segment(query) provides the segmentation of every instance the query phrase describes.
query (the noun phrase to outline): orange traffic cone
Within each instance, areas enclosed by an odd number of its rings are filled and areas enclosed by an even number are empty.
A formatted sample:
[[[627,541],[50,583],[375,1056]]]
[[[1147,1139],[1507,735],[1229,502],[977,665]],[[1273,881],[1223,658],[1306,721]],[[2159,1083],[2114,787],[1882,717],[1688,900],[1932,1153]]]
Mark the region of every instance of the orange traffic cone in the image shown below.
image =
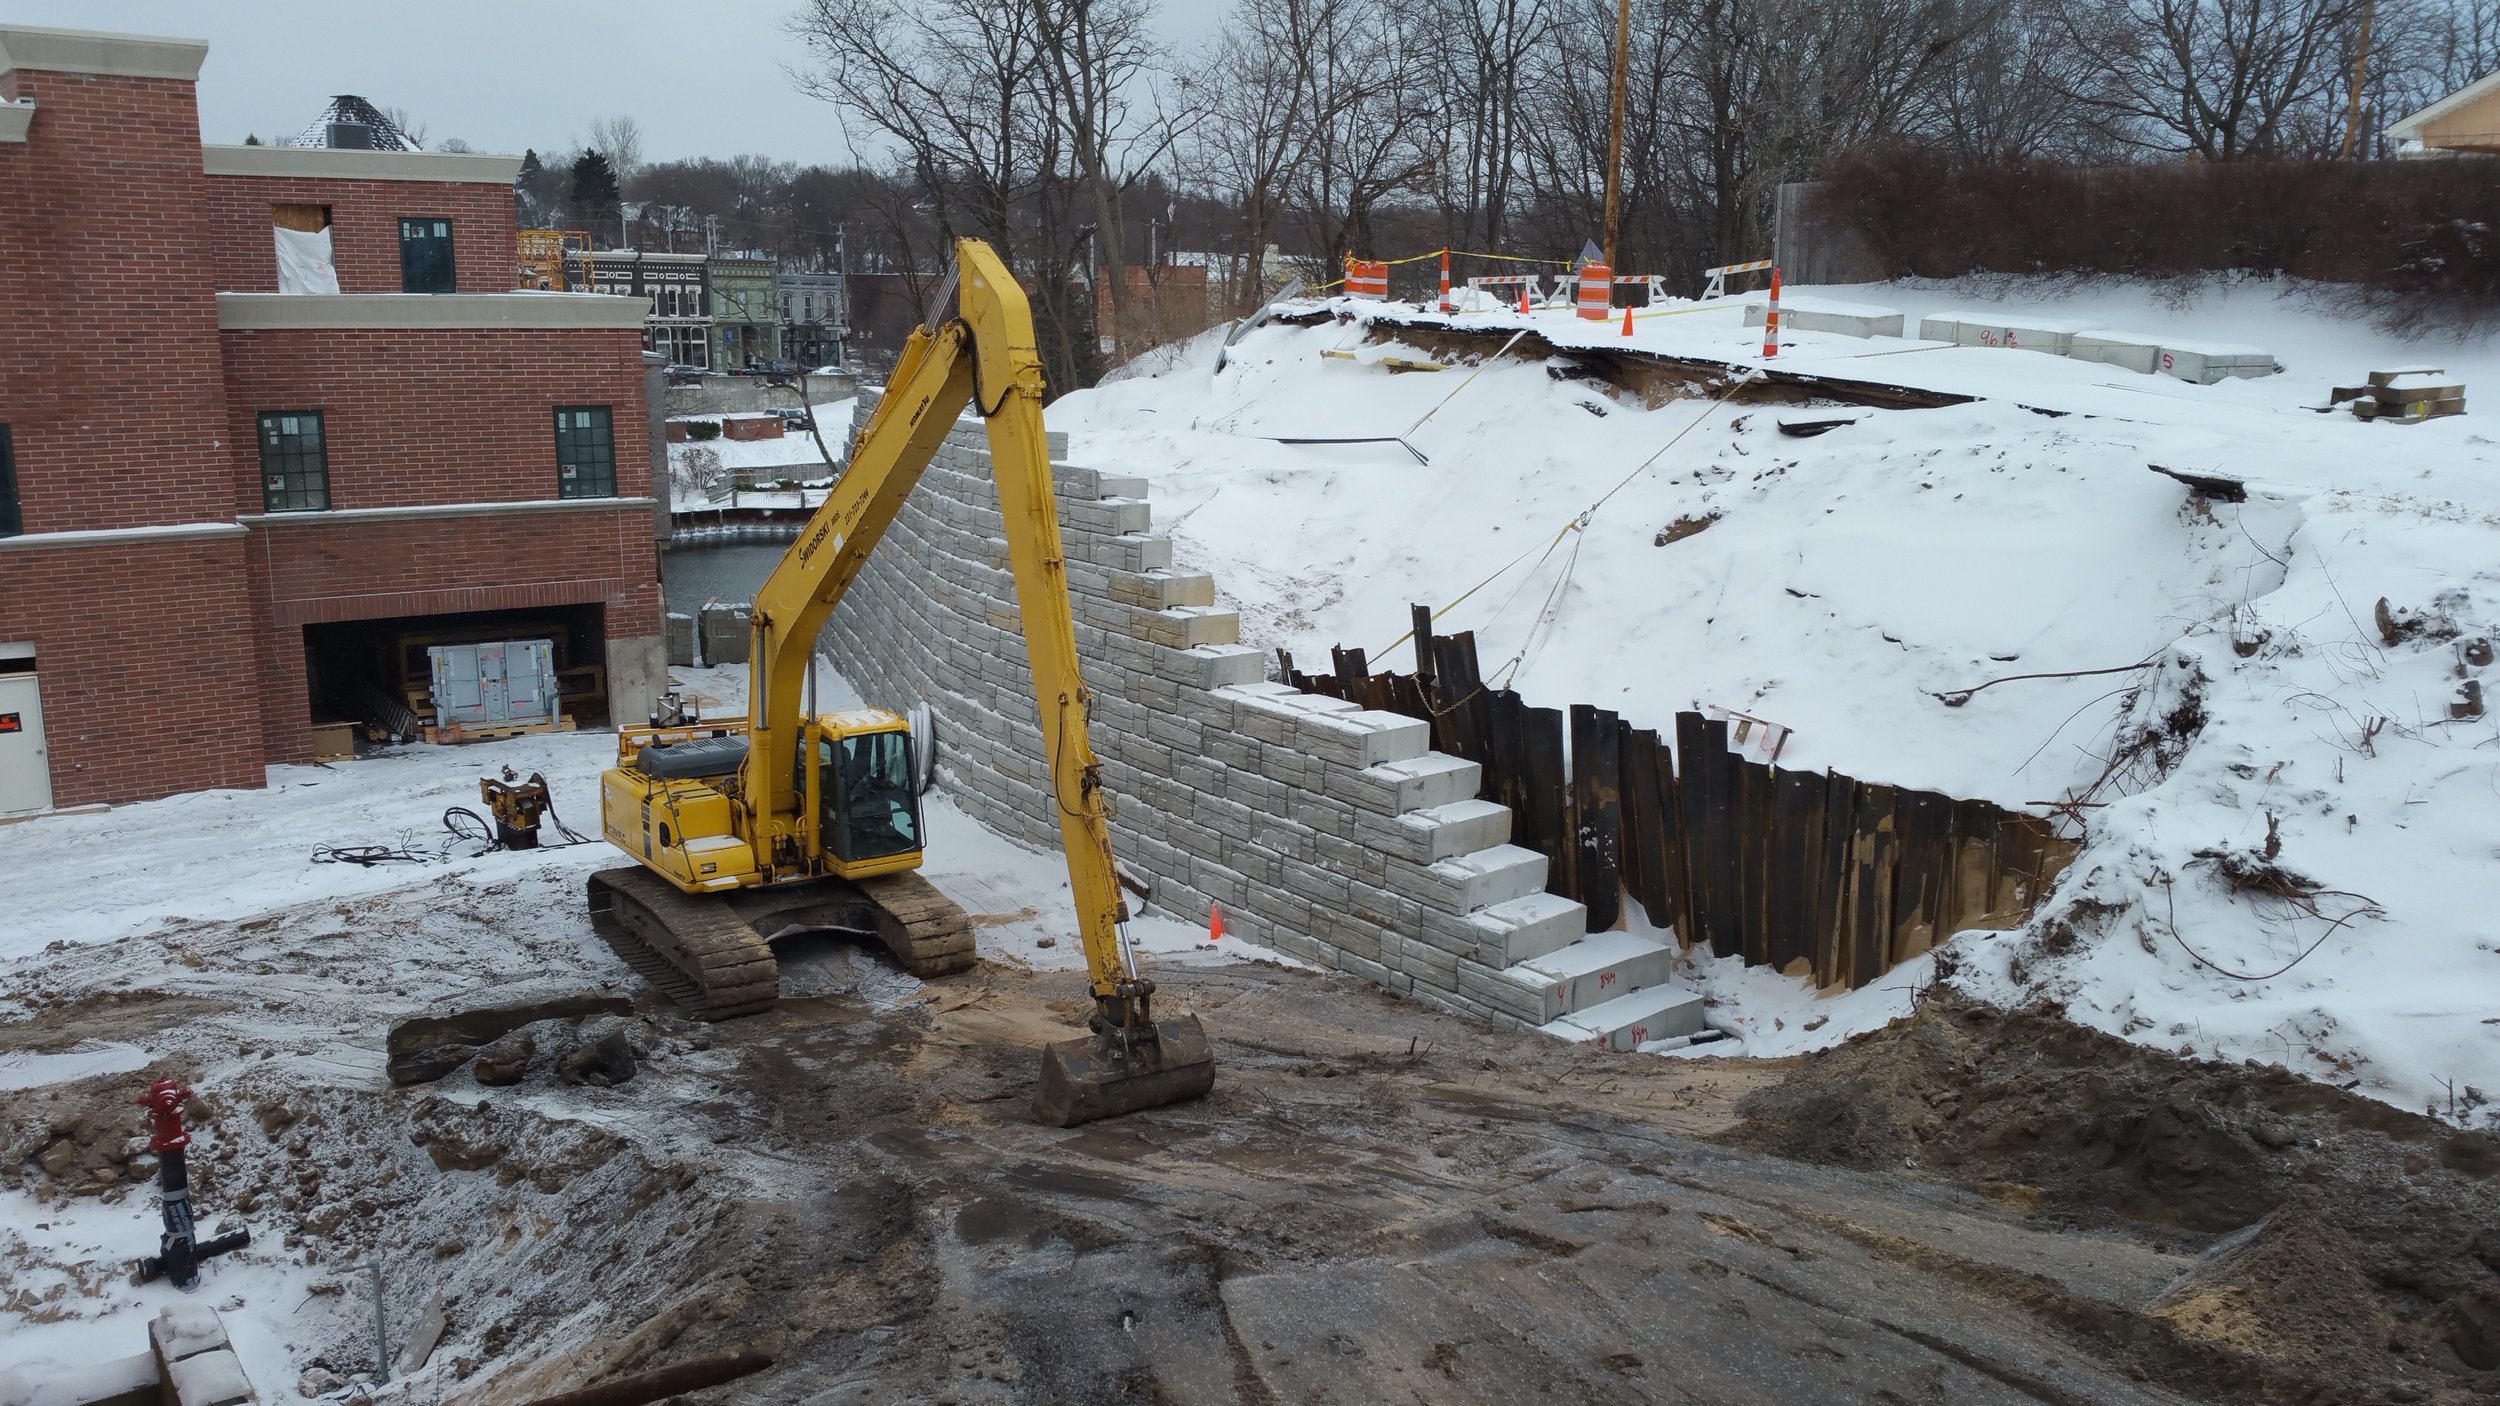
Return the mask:
[[[1220,940],[1224,933],[1224,929],[1219,905],[1211,904],[1210,909],[1209,938],[1210,943]]]
[[[1532,314],[1529,292],[1524,282],[1520,289],[1520,297],[1518,310],[1523,316]]]
[[[1621,328],[1621,335],[1628,338],[1634,335],[1633,314],[1631,307],[1627,305],[1624,310]]]

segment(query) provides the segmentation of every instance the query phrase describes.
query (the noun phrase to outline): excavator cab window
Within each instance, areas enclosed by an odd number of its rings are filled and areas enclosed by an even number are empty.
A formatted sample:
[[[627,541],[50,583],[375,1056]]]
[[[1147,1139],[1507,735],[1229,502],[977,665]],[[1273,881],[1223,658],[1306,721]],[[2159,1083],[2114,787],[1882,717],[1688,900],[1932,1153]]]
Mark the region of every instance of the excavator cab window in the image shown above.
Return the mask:
[[[821,831],[837,859],[859,862],[922,848],[920,816],[908,782],[911,774],[908,733],[879,732],[818,742],[822,805]]]

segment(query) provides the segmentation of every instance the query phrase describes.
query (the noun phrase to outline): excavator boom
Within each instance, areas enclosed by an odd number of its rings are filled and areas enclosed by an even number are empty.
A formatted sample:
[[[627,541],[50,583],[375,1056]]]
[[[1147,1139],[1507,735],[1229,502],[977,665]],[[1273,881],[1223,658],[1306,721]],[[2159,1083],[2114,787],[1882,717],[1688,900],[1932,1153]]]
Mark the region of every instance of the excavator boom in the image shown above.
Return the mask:
[[[1122,930],[1129,915],[1118,884],[1098,763],[1087,740],[1090,704],[1078,657],[1042,413],[1044,384],[1027,297],[985,242],[957,242],[957,267],[927,326],[915,329],[839,480],[755,596],[751,614],[750,707],[734,784],[671,793],[664,799],[682,840],[694,806],[728,800],[730,835],[704,853],[736,855],[739,837],[751,868],[700,880],[682,841],[663,868],[649,837],[672,833],[648,818],[639,832],[616,816],[636,803],[651,816],[656,773],[707,774],[703,757],[637,763],[611,772],[602,819],[611,839],[639,856],[680,890],[800,883],[832,874],[868,885],[919,881],[901,870],[919,862],[916,841],[883,864],[845,851],[827,766],[841,719],[810,717],[803,703],[816,640],[964,409],[971,405],[985,422],[1040,722],[1041,737],[1094,1003],[1088,1035],[1046,1047],[1035,1116],[1059,1127],[1202,1095],[1213,1086],[1214,1068],[1203,1032],[1192,1015],[1159,1021],[1150,1010],[1154,985],[1138,975]],[[673,920],[655,915],[671,902],[648,875],[609,883],[617,926],[665,927]],[[716,937],[705,942],[709,963],[769,972],[769,959],[726,950]],[[838,739],[846,747],[877,728],[863,723]],[[649,894],[630,915],[617,904]],[[944,316],[950,291],[961,311]],[[897,828],[916,832],[916,814]]]

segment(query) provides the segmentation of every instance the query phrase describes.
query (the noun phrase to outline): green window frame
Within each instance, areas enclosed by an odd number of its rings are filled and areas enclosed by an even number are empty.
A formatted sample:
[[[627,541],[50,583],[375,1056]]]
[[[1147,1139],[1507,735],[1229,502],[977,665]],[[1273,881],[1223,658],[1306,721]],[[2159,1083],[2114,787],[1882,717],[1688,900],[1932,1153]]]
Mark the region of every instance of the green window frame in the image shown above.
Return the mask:
[[[9,425],[0,423],[0,537],[22,535],[23,521],[14,463],[12,431]]]
[[[607,406],[559,406],[554,411],[559,494],[560,498],[603,498],[616,496],[611,409]]]
[[[456,290],[455,263],[453,253],[452,223],[449,219],[429,217],[402,217],[398,220],[404,293],[447,294]]]
[[[272,513],[328,510],[330,506],[327,479],[325,424],[322,411],[277,411],[258,414],[259,440],[265,511]]]

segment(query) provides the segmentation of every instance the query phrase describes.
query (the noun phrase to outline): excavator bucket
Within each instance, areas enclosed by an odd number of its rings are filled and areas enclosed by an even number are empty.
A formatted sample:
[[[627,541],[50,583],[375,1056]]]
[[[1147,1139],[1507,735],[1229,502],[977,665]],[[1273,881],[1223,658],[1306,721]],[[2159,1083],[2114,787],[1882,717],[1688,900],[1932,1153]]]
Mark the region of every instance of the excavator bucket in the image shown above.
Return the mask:
[[[1194,1014],[1154,1021],[1157,1039],[1126,1044],[1116,1035],[1093,1035],[1044,1045],[1042,1075],[1034,1106],[1035,1119],[1049,1126],[1064,1127],[1203,1097],[1214,1087],[1215,1068],[1208,1042]]]

